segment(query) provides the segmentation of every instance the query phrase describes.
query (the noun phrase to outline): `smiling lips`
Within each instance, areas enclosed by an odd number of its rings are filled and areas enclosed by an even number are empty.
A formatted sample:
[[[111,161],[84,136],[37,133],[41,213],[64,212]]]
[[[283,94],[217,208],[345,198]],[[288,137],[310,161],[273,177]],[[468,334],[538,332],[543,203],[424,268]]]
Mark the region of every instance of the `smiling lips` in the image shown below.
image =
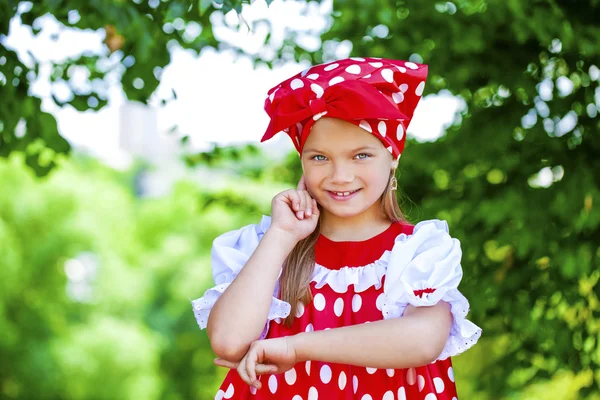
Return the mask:
[[[330,195],[333,198],[337,200],[343,200],[351,198],[356,193],[361,189],[357,189],[357,190],[341,192],[329,191],[327,191]]]

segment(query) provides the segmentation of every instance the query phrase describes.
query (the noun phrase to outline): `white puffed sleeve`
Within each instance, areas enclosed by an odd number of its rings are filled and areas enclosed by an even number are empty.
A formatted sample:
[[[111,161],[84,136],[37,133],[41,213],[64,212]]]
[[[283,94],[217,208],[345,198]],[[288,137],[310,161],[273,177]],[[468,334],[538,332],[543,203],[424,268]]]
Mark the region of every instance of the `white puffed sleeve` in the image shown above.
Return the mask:
[[[441,360],[460,354],[474,345],[481,335],[481,328],[466,319],[469,308],[469,301],[459,292],[458,287],[463,274],[460,262],[462,254],[459,241],[449,235],[447,222],[438,220],[431,220],[418,223],[415,227],[412,235],[401,234],[397,238],[388,260],[388,265],[384,285],[384,298],[382,304],[383,319],[399,317],[403,315],[406,307],[410,304],[416,307],[436,305],[440,300],[450,304],[453,322],[450,334],[442,352],[437,359]]]
[[[214,240],[211,254],[212,260],[212,270],[215,286],[207,290],[201,298],[191,301],[196,320],[201,330],[206,328],[210,312],[217,300],[224,292],[239,273],[257,247],[264,234],[270,225],[271,220],[269,216],[264,216],[259,224],[248,225],[238,230],[225,233]],[[284,318],[289,315],[291,308],[289,303],[279,300],[276,296],[279,290],[279,280],[275,287],[266,325],[260,339],[266,337],[269,321],[278,318]]]

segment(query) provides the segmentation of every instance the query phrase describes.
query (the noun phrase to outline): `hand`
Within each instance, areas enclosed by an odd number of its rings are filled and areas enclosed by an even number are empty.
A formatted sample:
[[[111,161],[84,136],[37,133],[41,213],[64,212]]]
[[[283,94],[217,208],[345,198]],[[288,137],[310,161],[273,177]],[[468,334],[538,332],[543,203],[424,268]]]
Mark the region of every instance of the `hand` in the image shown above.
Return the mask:
[[[287,190],[276,195],[272,201],[272,219],[271,228],[277,229],[283,232],[291,234],[293,238],[297,241],[304,239],[315,230],[319,216],[319,211],[316,200],[314,200],[306,189],[303,175],[298,184],[296,189]]]
[[[293,342],[289,337],[281,337],[272,339],[260,340],[253,342],[243,359],[238,363],[232,362],[217,358],[213,361],[216,365],[232,369],[236,369],[243,381],[248,384],[260,389],[262,385],[257,379],[257,375],[270,374],[280,374],[292,368],[298,361]]]

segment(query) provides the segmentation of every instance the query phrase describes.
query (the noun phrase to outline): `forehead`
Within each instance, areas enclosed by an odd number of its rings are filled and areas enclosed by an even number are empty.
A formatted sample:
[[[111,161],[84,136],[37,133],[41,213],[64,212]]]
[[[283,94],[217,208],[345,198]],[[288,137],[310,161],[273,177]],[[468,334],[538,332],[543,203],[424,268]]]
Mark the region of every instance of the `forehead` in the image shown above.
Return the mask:
[[[349,122],[340,119],[330,118],[321,118],[314,124],[304,145],[304,149],[317,148],[321,149],[325,148],[335,150],[353,149],[359,146],[370,146],[378,148],[383,148],[381,141],[374,136],[363,129]]]

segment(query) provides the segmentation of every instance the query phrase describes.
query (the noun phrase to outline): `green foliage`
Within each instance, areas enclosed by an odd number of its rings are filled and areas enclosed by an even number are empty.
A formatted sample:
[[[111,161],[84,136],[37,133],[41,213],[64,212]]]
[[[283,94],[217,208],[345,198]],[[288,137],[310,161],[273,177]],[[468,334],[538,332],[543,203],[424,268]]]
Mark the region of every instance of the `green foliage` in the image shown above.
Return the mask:
[[[22,154],[15,153],[0,162],[0,252],[0,374],[0,397],[8,399],[160,399],[212,399],[222,371],[216,371],[207,337],[198,331],[188,299],[199,297],[212,282],[209,257],[212,240],[220,233],[255,221],[261,215],[228,210],[217,204],[203,208],[207,195],[195,185],[181,182],[170,197],[144,200],[134,198],[129,187],[123,184],[129,179],[87,160],[64,161],[48,179],[38,180],[26,165]],[[90,281],[92,297],[79,300],[68,292],[69,284],[81,281],[80,270],[69,271],[68,263],[91,256],[99,265],[95,277]],[[264,206],[262,196],[249,196],[257,199]],[[252,189],[248,186],[243,189],[250,195]]]

